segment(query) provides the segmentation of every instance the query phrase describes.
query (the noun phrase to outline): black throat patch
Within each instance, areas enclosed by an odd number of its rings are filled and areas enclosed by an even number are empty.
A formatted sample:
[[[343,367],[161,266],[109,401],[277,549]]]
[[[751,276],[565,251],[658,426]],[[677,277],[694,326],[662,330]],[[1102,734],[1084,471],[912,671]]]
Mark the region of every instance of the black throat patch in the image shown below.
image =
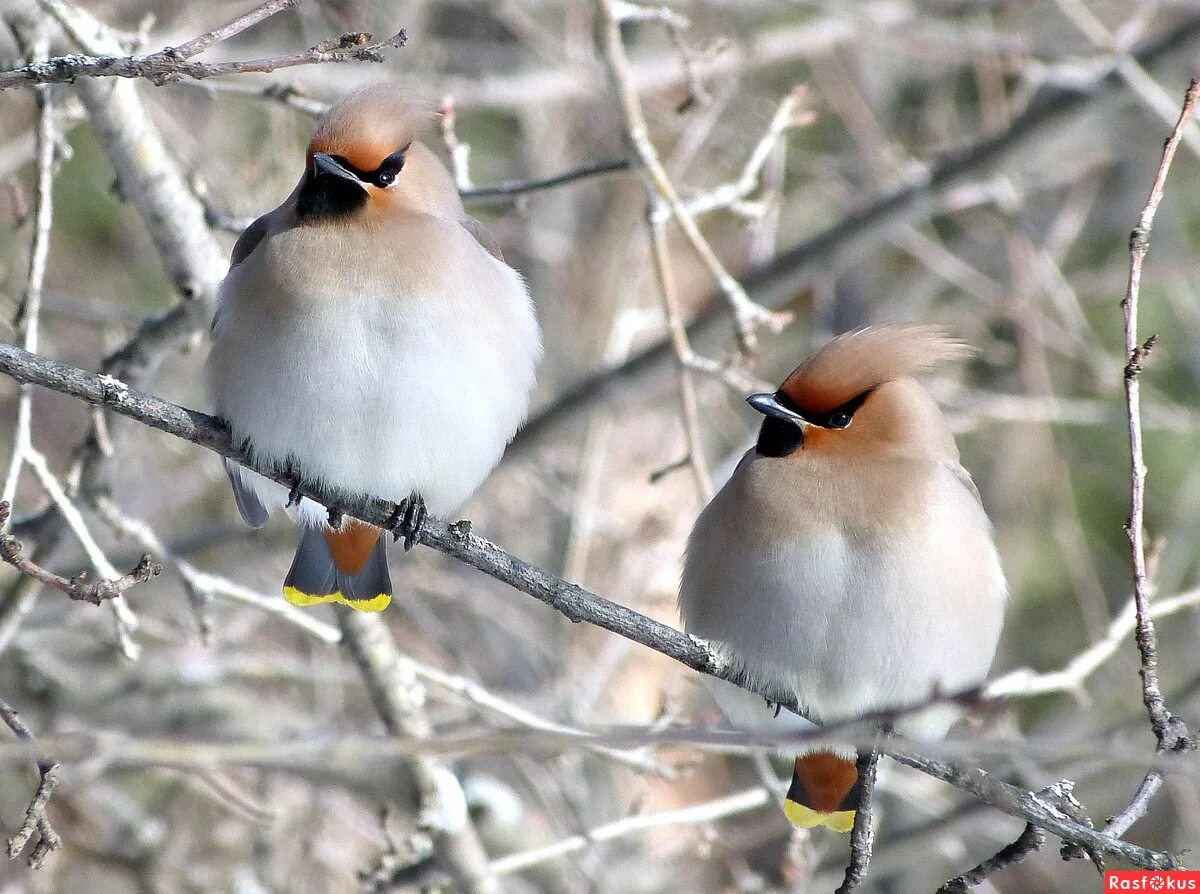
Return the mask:
[[[366,190],[358,184],[345,178],[328,175],[314,177],[311,172],[305,175],[305,181],[299,193],[296,207],[298,216],[305,219],[342,217],[359,210],[366,205],[368,198]]]

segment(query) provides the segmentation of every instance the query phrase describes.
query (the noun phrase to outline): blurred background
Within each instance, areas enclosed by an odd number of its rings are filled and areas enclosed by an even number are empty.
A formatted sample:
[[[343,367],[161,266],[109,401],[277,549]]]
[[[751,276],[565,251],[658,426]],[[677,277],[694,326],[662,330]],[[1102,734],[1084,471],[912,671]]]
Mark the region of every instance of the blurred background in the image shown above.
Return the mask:
[[[630,75],[665,167],[719,258],[759,302],[790,315],[783,329],[759,328],[757,356],[745,362],[715,279],[673,222],[664,227],[682,316],[715,372],[692,371],[701,466],[717,485],[755,436],[756,417],[742,399],[755,380],[775,383],[832,334],[876,321],[939,321],[978,349],[973,361],[931,378],[994,523],[1013,598],[994,673],[1058,670],[1102,639],[1129,599],[1128,476],[1120,302],[1128,269],[1128,242],[1189,78],[1200,70],[1200,3],[985,0],[807,2],[715,0],[670,4],[675,14],[624,25]],[[282,741],[383,731],[328,608],[281,616],[277,589],[293,554],[294,529],[283,517],[257,532],[241,525],[216,456],[120,419],[111,421],[119,449],[106,467],[109,503],[80,506],[106,555],[124,571],[148,548],[128,524],[138,519],[159,539],[166,572],[129,593],[137,661],[118,649],[111,614],[49,591],[31,598],[11,568],[0,569],[0,691],[39,736],[90,730],[148,739]],[[531,287],[547,342],[531,423],[463,513],[480,533],[519,556],[673,626],[682,544],[704,499],[680,411],[680,374],[669,347],[647,223],[647,192],[636,170],[616,170],[543,191],[467,199]],[[357,84],[384,78],[451,104],[475,188],[633,158],[592,4],[576,0],[324,0],[279,13],[200,58],[245,59],[296,52],[344,31],[409,34],[383,65],[347,64],[137,88],[173,159],[208,205],[222,246],[231,247],[237,224],[275,207],[296,183],[316,109]],[[438,882],[418,873],[375,888],[357,877],[420,834],[413,804],[395,799],[381,822],[383,781],[232,767],[130,767],[88,760],[65,764],[49,811],[65,845],[35,873],[18,860],[0,865],[0,892],[304,892],[394,890]],[[796,834],[761,790],[762,760],[674,745],[619,758],[582,749],[500,746],[451,763],[483,845],[493,861],[639,817],[748,793],[740,804],[681,822],[625,828],[503,875],[505,892],[757,892],[833,890],[848,858],[845,836]],[[569,727],[722,722],[696,674],[621,638],[580,624],[428,549],[392,553],[398,597],[383,618],[417,677],[433,739],[521,726],[464,685]],[[1200,721],[1199,599],[1200,521],[1200,130],[1193,124],[1173,168],[1146,265],[1140,331],[1161,334],[1142,379],[1148,477],[1147,514],[1157,598],[1188,597],[1159,623],[1161,671],[1169,705],[1186,718]],[[66,148],[56,178],[39,352],[93,370],[146,318],[177,300],[143,222],[117,191],[107,153],[69,85],[53,92]],[[1031,789],[1067,776],[1097,823],[1128,803],[1153,752],[1129,636],[1075,688],[1015,697],[956,734],[978,762]],[[1023,825],[928,778],[893,766],[882,782],[875,859],[863,891],[929,892],[1014,839]],[[0,92],[0,330],[8,342],[26,278],[35,188],[33,92]],[[150,50],[179,43],[251,9],[253,3],[117,0],[80,5]],[[1130,840],[1162,850],[1200,847],[1200,787],[1184,772],[1173,774]],[[1101,883],[1088,861],[1063,862],[1054,840],[1040,853],[989,880],[981,890],[1091,892]],[[68,397],[35,392],[32,442],[66,476],[93,414]],[[149,391],[203,409],[204,327],[146,381]],[[15,830],[37,781],[31,767],[0,770],[0,828]],[[16,491],[15,514],[31,544],[47,497],[29,473]],[[0,459],[8,465],[18,389],[0,380]],[[70,537],[45,562],[67,576],[91,566]],[[23,63],[9,33],[0,34],[3,68]],[[733,183],[737,201],[712,201],[714,188]],[[446,158],[442,133],[425,137]]]

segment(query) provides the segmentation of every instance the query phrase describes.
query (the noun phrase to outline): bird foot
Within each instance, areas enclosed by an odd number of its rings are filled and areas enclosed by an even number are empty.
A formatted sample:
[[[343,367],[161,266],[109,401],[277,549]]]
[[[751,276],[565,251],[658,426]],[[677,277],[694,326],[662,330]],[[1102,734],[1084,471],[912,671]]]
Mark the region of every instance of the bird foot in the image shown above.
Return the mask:
[[[403,539],[405,552],[409,551],[416,544],[427,517],[427,510],[423,498],[414,491],[409,497],[397,504],[389,520],[388,526],[393,535],[394,541]]]

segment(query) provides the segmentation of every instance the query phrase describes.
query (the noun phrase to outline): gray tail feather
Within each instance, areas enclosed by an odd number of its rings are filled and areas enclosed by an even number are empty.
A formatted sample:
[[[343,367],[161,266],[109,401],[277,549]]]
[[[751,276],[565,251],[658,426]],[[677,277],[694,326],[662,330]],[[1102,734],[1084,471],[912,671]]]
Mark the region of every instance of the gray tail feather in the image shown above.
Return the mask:
[[[245,479],[243,469],[238,465],[228,458],[223,458],[224,467],[231,483],[237,507],[241,516],[246,523],[254,528],[262,528],[269,519],[269,513],[250,484]]]
[[[352,575],[340,572],[335,565],[328,543],[320,528],[305,527],[292,564],[284,583],[285,597],[294,604],[305,605],[333,600],[369,611],[378,611],[387,606],[392,589],[386,555],[386,537],[379,538],[359,573]]]
[[[292,565],[284,581],[285,593],[292,589],[310,597],[327,596],[337,591],[337,570],[328,544],[321,530],[314,527],[303,527],[301,536]]]

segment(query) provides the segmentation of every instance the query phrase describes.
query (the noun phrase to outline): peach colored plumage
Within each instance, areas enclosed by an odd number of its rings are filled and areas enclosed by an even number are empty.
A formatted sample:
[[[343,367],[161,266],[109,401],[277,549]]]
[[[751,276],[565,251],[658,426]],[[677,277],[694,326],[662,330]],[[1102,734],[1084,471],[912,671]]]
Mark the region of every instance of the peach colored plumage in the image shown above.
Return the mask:
[[[989,669],[1000,635],[1006,588],[987,518],[940,409],[912,375],[966,355],[967,348],[937,327],[910,324],[870,327],[838,337],[798,367],[775,393],[751,395],[748,402],[765,416],[757,442],[698,519],[688,545],[679,603],[687,631],[713,642],[749,682],[796,695],[806,718],[815,724],[847,719],[875,710],[921,703],[937,689],[955,691],[980,683]],[[849,830],[859,794],[853,752],[817,750],[798,756],[786,807],[792,822]],[[734,724],[746,727],[804,724],[800,717],[775,718],[764,702],[731,685],[715,680],[713,693]],[[901,719],[898,731],[916,737],[942,737],[957,715],[943,705]]]

